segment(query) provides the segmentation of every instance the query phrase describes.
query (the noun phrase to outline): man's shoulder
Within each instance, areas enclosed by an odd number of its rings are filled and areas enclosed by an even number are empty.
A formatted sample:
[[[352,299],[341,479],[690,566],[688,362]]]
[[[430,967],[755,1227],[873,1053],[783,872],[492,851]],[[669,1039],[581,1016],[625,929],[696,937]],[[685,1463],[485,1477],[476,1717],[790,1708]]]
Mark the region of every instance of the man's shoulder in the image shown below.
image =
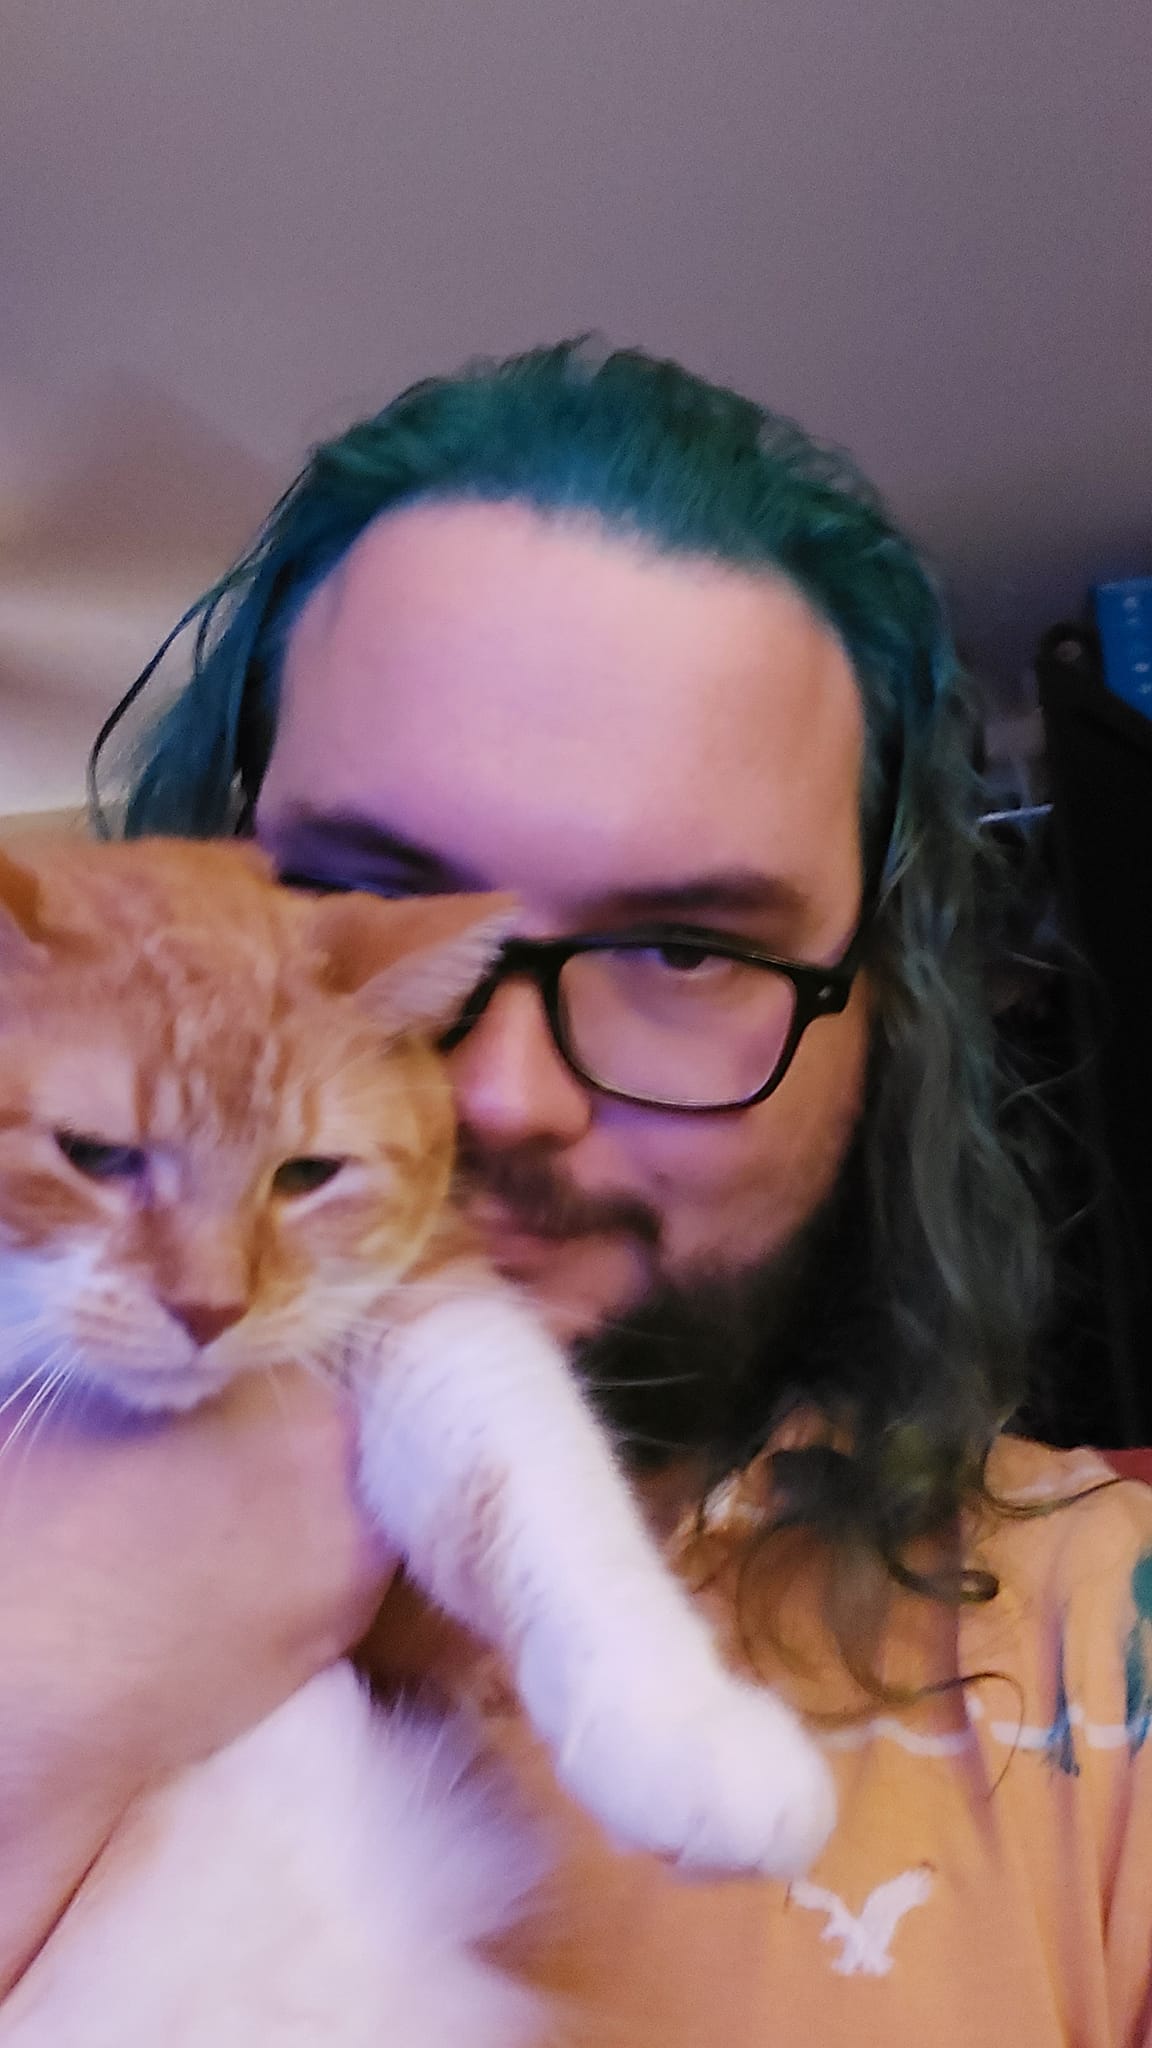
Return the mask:
[[[970,1560],[992,1572],[999,1586],[995,1599],[971,1613],[965,1630],[968,1651],[984,1666],[1007,1668],[1033,1703],[1052,1697],[1089,1731],[1100,1729],[1098,1746],[1138,1750],[1147,1739],[1152,1701],[1152,1487],[1117,1477],[1101,1454],[1088,1450],[1060,1451],[1006,1437],[995,1448],[987,1470],[990,1501],[969,1554]]]
[[[1109,1453],[1085,1446],[1060,1450],[1027,1437],[1004,1433],[992,1445],[988,1463],[988,1483],[997,1494],[1021,1501],[1062,1500],[1117,1480],[1118,1474]],[[1135,1498],[1152,1497],[1152,1489],[1146,1488]]]
[[[997,1553],[1013,1569],[1071,1591],[1088,1572],[1144,1554],[1152,1544],[1152,1486],[1118,1476],[1105,1454],[1089,1448],[1058,1450],[1026,1439],[1004,1436],[993,1447],[986,1471],[987,1505],[976,1521],[980,1548]]]

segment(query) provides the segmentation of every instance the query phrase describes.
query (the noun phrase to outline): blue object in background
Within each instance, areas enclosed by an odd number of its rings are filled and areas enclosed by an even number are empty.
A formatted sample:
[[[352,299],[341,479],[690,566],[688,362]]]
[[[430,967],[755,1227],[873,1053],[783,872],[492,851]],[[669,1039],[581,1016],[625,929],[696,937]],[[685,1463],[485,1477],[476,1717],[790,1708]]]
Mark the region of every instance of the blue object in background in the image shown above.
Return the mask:
[[[1152,576],[1098,584],[1093,592],[1106,682],[1111,690],[1152,719]]]

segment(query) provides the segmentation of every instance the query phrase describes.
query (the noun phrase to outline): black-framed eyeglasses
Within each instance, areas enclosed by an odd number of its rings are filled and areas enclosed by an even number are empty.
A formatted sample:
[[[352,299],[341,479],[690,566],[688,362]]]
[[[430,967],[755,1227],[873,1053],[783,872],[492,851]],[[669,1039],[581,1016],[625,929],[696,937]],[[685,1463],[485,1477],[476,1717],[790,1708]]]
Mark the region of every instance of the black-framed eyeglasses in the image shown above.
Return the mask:
[[[867,919],[862,919],[842,957],[830,967],[785,960],[751,942],[687,925],[669,924],[550,940],[510,939],[441,1044],[450,1051],[476,1026],[498,989],[508,980],[527,978],[539,992],[556,1049],[574,1074],[606,1096],[644,1106],[699,1113],[734,1111],[762,1102],[781,1084],[807,1028],[815,1019],[843,1012],[861,959]]]

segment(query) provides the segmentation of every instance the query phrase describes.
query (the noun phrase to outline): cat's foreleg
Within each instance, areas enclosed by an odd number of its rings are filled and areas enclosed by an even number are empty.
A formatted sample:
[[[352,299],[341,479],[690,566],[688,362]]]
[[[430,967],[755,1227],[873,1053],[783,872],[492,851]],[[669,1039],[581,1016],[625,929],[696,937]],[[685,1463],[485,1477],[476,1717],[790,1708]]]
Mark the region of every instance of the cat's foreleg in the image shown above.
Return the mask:
[[[833,1824],[834,1802],[827,1765],[792,1713],[768,1691],[724,1671],[702,1620],[666,1569],[560,1350],[520,1299],[500,1283],[470,1274],[446,1280],[439,1299],[387,1328],[363,1380],[362,1466],[365,1491],[384,1528],[403,1548],[414,1574],[439,1603],[491,1639],[508,1659],[529,1716],[552,1749],[561,1779],[615,1836],[693,1867],[794,1874],[812,1862]]]

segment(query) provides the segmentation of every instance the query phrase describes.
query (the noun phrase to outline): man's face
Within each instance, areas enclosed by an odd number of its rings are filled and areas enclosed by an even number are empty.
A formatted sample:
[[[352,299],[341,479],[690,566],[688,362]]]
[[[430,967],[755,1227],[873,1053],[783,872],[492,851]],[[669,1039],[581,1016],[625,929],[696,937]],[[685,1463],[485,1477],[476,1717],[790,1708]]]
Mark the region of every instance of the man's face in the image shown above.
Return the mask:
[[[843,953],[861,910],[859,802],[863,712],[849,664],[837,640],[785,581],[652,552],[586,521],[547,519],[523,506],[452,503],[411,506],[374,524],[307,604],[290,638],[279,731],[257,814],[257,835],[284,868],[393,893],[510,889],[520,898],[525,936],[554,936],[679,921],[752,940],[789,959],[831,964]],[[860,1109],[866,1053],[866,988],[858,982],[845,1013],[811,1025],[781,1086],[762,1103],[735,1113],[685,1114],[608,1099],[575,1077],[555,1048],[534,986],[508,981],[452,1056],[466,1159],[475,1177],[474,1211],[499,1265],[532,1289],[562,1335],[587,1335],[672,1282],[745,1271],[784,1250],[832,1190]]]

